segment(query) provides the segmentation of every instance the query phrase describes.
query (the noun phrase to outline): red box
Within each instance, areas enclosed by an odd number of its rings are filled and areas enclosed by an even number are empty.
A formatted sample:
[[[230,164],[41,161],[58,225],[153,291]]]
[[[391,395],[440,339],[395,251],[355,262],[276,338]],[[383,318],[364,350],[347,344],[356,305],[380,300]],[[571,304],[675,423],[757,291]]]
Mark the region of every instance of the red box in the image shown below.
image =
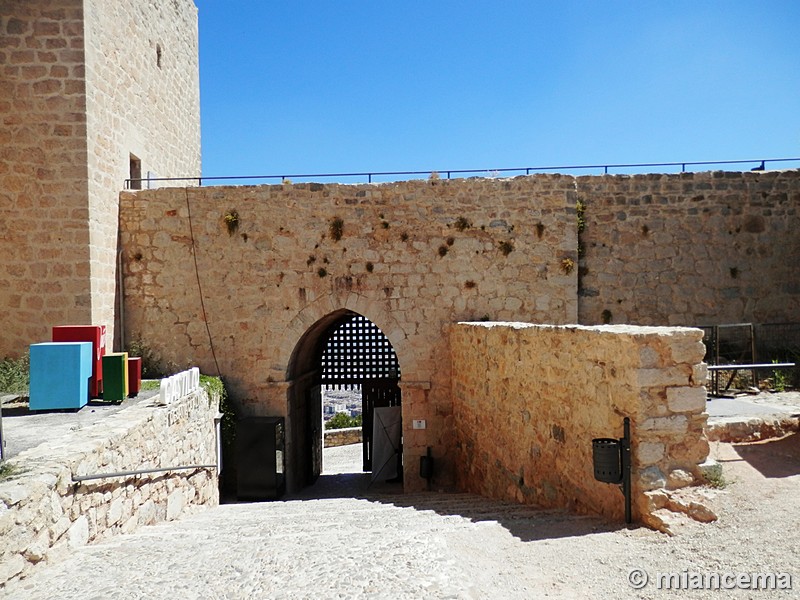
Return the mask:
[[[93,351],[92,358],[92,376],[89,382],[89,398],[99,398],[102,392],[102,358],[106,353],[106,325],[92,326],[74,326],[54,326],[52,330],[52,342],[91,342]]]
[[[142,361],[141,357],[128,357],[128,393],[129,397],[137,396],[140,390],[141,386]]]

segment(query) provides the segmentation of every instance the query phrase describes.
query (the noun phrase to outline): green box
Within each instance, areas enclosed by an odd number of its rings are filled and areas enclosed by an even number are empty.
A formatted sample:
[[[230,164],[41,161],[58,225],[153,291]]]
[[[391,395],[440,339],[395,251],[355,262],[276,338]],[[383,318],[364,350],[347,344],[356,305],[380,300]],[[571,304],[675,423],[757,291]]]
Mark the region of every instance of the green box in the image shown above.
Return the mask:
[[[103,381],[103,400],[113,402],[120,402],[128,396],[128,352],[120,352],[107,354],[102,357]]]

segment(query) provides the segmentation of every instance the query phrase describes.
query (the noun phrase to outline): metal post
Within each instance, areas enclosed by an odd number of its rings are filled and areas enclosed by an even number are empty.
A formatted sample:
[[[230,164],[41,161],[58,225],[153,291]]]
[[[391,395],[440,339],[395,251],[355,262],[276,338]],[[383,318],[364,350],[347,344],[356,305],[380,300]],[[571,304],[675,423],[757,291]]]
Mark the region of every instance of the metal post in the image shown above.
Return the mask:
[[[620,440],[621,448],[622,474],[623,478],[622,484],[625,503],[625,523],[629,525],[632,521],[631,498],[631,451],[630,428],[630,417],[625,417],[623,422],[624,426],[623,436]]]
[[[5,459],[4,444],[5,444],[3,437],[2,426],[2,401],[0,401],[0,463]]]

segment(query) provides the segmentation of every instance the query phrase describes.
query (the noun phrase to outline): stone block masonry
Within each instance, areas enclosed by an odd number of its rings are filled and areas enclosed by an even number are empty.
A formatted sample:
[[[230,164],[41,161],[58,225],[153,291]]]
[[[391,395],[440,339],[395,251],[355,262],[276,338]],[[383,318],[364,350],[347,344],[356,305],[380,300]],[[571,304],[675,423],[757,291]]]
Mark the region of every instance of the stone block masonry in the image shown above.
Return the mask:
[[[160,176],[200,175],[199,98],[197,43],[197,10],[192,0],[1,0],[0,5],[0,255],[0,306],[4,307],[0,356],[19,356],[32,343],[49,340],[50,326],[68,324],[107,324],[110,349],[114,336],[119,192],[130,173],[132,155],[139,161],[143,177],[150,171]]]
[[[624,518],[623,497],[617,486],[596,481],[593,476],[592,438],[622,438],[624,416],[631,418],[633,519],[659,528],[658,507],[650,498],[657,490],[682,488],[700,478],[699,467],[710,451],[703,430],[706,421],[702,333],[699,329],[622,326],[541,326],[518,323],[460,323],[451,327],[453,409],[458,451],[458,482],[461,489],[486,496],[584,513],[598,513],[619,521]]]
[[[591,176],[576,178],[577,192],[584,205],[585,230],[579,234],[582,251],[579,280],[579,321],[584,324],[627,323],[646,325],[701,325],[744,322],[767,323],[796,322],[800,313],[800,282],[796,267],[800,258],[800,171],[684,173],[679,175]]]
[[[326,430],[324,432],[324,448],[362,443],[362,427],[356,427],[354,428],[349,428]]]
[[[21,453],[7,462],[13,469],[13,476],[0,482],[0,585],[12,578],[24,577],[37,565],[56,561],[69,554],[70,549],[161,521],[174,519],[193,507],[217,505],[219,500],[216,469],[200,469],[93,480],[73,484],[72,476],[190,465],[216,464],[216,441],[214,419],[217,414],[218,398],[210,399],[202,389],[168,406],[156,406],[153,401],[143,401],[109,416],[96,425],[52,439]]]
[[[792,321],[800,311],[800,295],[791,268],[800,258],[799,238],[791,233],[800,227],[800,170],[779,172],[580,177],[541,175],[514,178],[413,181],[374,185],[302,184],[153,190],[122,194],[120,218],[127,339],[141,339],[160,351],[165,361],[181,366],[192,362],[214,372],[204,319],[208,319],[221,369],[230,384],[232,396],[246,414],[287,416],[287,429],[292,427],[287,402],[288,376],[294,349],[315,324],[339,310],[352,310],[369,318],[387,335],[399,357],[402,373],[404,440],[408,466],[431,445],[440,465],[438,486],[450,485],[453,473],[451,377],[440,357],[450,355],[445,332],[453,322],[479,320],[598,324],[605,320],[646,325],[690,325],[747,320]],[[673,393],[664,406],[690,407],[699,402],[696,393]],[[206,311],[204,318],[193,260],[196,256]],[[585,229],[578,234],[578,200],[583,201]],[[427,430],[410,430],[411,419],[427,420]],[[415,474],[406,485],[425,485]],[[680,419],[653,424],[677,426]]]
[[[207,372],[215,370],[204,318],[208,323],[218,361],[232,398],[244,414],[287,417],[289,466],[298,449],[291,447],[293,421],[286,397],[293,353],[310,328],[336,311],[349,310],[362,314],[378,326],[391,342],[400,363],[406,465],[409,471],[406,488],[424,488],[426,482],[418,476],[418,458],[432,445],[440,466],[436,486],[452,486],[452,424],[447,329],[453,321],[482,319],[567,323],[577,319],[577,272],[563,269],[564,258],[577,262],[573,179],[554,175],[501,180],[481,179],[414,181],[372,185],[294,184],[247,187],[164,189],[121,194],[121,235],[123,254],[126,339],[142,339],[168,362],[181,366],[191,362]],[[427,420],[426,430],[411,430],[413,419]]]

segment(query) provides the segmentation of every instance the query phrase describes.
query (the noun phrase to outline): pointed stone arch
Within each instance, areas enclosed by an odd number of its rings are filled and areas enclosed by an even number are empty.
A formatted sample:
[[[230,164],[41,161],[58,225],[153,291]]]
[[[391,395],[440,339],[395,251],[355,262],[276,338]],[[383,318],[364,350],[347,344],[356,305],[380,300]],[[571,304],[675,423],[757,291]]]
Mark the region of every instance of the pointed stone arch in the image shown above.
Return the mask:
[[[402,365],[407,378],[415,379],[414,374],[419,372],[415,354],[409,345],[413,324],[402,323],[381,303],[359,294],[350,292],[344,299],[334,294],[325,295],[308,304],[291,320],[282,337],[278,355],[278,364],[283,370],[288,380],[293,361],[298,358],[295,354],[300,346],[300,342],[308,335],[314,335],[321,327],[330,325],[342,311],[350,311],[363,315],[378,327],[389,340]]]
[[[357,315],[364,317],[377,327],[389,341],[405,375],[407,371],[405,357],[409,354],[408,337],[400,323],[377,303],[356,294],[349,294],[343,301],[333,296],[327,296],[307,305],[287,326],[280,349],[280,367],[284,369],[286,385],[287,445],[287,488],[291,493],[313,482],[321,470],[321,367],[320,360],[322,347],[335,329]],[[409,357],[408,364],[413,373],[414,361]]]

